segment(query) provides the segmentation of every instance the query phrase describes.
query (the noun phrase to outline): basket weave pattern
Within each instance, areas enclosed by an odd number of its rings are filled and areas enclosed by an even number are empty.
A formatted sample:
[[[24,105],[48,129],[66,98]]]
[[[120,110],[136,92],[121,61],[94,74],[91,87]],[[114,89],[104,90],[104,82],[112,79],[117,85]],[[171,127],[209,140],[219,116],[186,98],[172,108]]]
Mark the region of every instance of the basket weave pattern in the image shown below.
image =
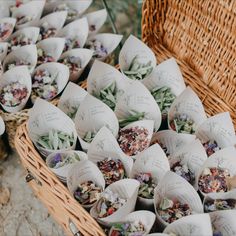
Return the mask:
[[[143,41],[153,50],[156,55],[158,63],[167,58],[174,56],[181,68],[186,83],[192,87],[202,100],[207,113],[210,115],[225,111],[229,111],[236,128],[236,30],[236,1],[213,0],[200,0],[196,1],[188,0],[146,0],[143,5],[142,34]]]

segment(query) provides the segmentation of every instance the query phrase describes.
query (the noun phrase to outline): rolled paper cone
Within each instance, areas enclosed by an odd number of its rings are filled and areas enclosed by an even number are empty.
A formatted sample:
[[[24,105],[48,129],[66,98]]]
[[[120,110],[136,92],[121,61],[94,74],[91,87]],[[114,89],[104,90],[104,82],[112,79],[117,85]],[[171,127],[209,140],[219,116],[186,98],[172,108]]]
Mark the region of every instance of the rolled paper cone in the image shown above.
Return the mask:
[[[101,172],[95,164],[88,160],[84,160],[79,162],[74,165],[69,173],[67,180],[67,185],[71,195],[74,196],[74,192],[75,192],[79,184],[81,184],[88,181],[92,181],[97,186],[102,188],[103,192],[105,188],[105,181],[103,176]],[[82,205],[87,209],[91,208],[91,207],[95,204],[91,204],[87,205]]]
[[[4,134],[3,133],[5,132],[5,124],[1,116],[0,117],[0,136]]]
[[[0,45],[0,61],[4,61],[5,58],[7,54],[8,48],[8,43],[6,42],[1,42]]]
[[[234,146],[236,143],[236,139],[234,127],[232,120],[230,116],[229,112],[223,112],[209,118],[202,123],[198,128],[196,132],[196,136],[200,139],[202,143],[205,143],[209,141],[216,141],[217,145],[221,148],[229,147],[230,146]]]
[[[195,214],[197,215],[192,215],[181,218],[178,220],[170,224],[165,228],[164,233],[170,234],[172,233],[175,235],[180,235],[197,236],[202,235],[207,236],[211,236],[213,235],[210,217],[208,214]]]
[[[16,23],[16,19],[14,18],[7,17],[5,18],[1,18],[0,21],[0,25],[4,24],[5,23],[10,25],[9,30],[8,32],[3,35],[5,36],[0,37],[0,42],[6,41],[9,38],[13,31]]]
[[[93,51],[89,50],[90,49],[86,49],[82,48],[84,49],[73,49],[66,52],[61,55],[60,59],[62,59],[70,57],[78,57],[81,61],[81,67],[79,71],[77,72],[71,72],[70,70],[70,81],[75,82],[77,81],[83,72],[85,68],[91,59],[93,54]]]
[[[157,209],[162,199],[165,197],[172,200],[172,199],[176,199],[182,203],[187,204],[188,204],[192,212],[192,214],[203,213],[203,206],[200,198],[193,186],[188,183],[185,179],[174,173],[170,171],[169,171],[163,176],[162,180],[155,189],[154,192],[154,205],[157,218],[159,223],[162,228],[166,227],[168,224],[167,222],[163,220],[159,214]]]
[[[231,146],[223,149],[211,155],[211,157],[206,160],[203,164],[201,168],[198,173],[198,176],[196,182],[199,183],[199,179],[205,168],[212,168],[217,167],[215,168],[227,169],[229,172],[230,176],[231,177],[227,178],[228,188],[229,190],[235,187],[236,186],[230,186],[230,180],[232,180],[235,178],[236,174],[236,160],[235,158],[236,154],[236,150],[235,148]],[[200,192],[204,197],[208,194],[203,192],[202,193],[201,189],[199,189]]]
[[[79,151],[58,151],[58,152],[50,154],[47,156],[46,161],[47,166],[49,167],[51,171],[55,173],[58,177],[66,180],[71,171],[71,170],[73,167],[77,162],[68,164],[58,168],[53,168],[52,165],[54,158],[56,154],[66,155],[70,155],[77,154],[79,156],[80,160],[78,162],[85,160],[87,160],[87,156],[86,153]]]
[[[3,63],[3,68],[5,72],[7,69],[7,65],[13,63],[17,61],[23,61],[30,64],[31,65],[27,65],[30,73],[32,73],[37,63],[37,50],[36,45],[25,45],[13,51],[7,55]]]
[[[88,92],[81,87],[74,83],[70,82],[69,82],[63,92],[59,100],[58,104],[58,108],[59,108],[66,114],[71,118],[74,119],[74,117],[81,103],[84,99]]]
[[[150,60],[152,68],[154,69],[156,65],[157,64],[155,55],[149,47],[140,40],[134,36],[132,35],[131,34],[125,42],[120,52],[119,57],[119,63],[122,74],[125,71],[129,70],[131,63],[136,56],[138,56],[139,62],[142,63],[148,63]],[[125,74],[124,75],[129,79]]]
[[[27,17],[31,18],[26,23],[18,24],[20,23],[16,22],[16,28],[18,29],[30,26],[35,26],[35,25],[39,20],[42,14],[45,3],[45,0],[41,0],[43,1],[31,1],[25,4],[22,4],[20,7],[13,11],[12,16],[12,17],[16,18],[23,17]]]
[[[58,108],[50,103],[42,99],[37,98],[33,107],[29,112],[28,128],[29,132],[29,136],[32,141],[36,146],[41,154],[45,157],[52,153],[56,153],[60,151],[74,150],[76,145],[77,137],[75,126],[72,120],[66,115]],[[38,139],[43,135],[48,134],[50,130],[60,131],[73,136],[73,142],[71,146],[65,149],[57,150],[45,149],[38,145]]]
[[[102,9],[102,10],[95,11],[87,14],[85,16],[87,19],[89,27],[89,36],[91,36],[97,33],[104,24],[107,18],[107,13],[106,9]]]
[[[83,48],[88,36],[88,29],[89,31],[87,19],[84,16],[83,18],[76,20],[68,24],[57,33],[57,37],[62,37],[66,39],[67,40],[77,40],[78,43],[79,41],[79,45],[76,47],[73,48]],[[64,49],[64,51],[68,51],[66,50]]]
[[[69,79],[69,68],[64,65],[60,63],[54,62],[49,62],[51,63],[46,63],[42,64],[35,69],[33,74],[40,70],[43,71],[45,70],[48,71],[51,77],[55,78],[56,84],[57,82],[57,94],[49,99],[50,100],[54,99],[57,95],[61,93],[67,84]],[[34,101],[36,98],[31,95],[31,99]]]
[[[150,75],[142,81],[144,85],[148,88],[149,92],[156,88],[159,88],[166,87],[170,88],[172,93],[176,96],[180,95],[186,87],[182,74],[179,67],[174,58],[171,58],[164,61],[160,64],[155,67]]]
[[[103,218],[99,218],[97,210],[97,203],[91,208],[90,212],[91,216],[95,218],[99,223],[105,226],[110,226],[114,223],[119,222],[130,213],[134,210],[138,192],[139,184],[140,183],[136,180],[130,179],[124,179],[116,182],[108,186],[105,190],[108,189],[112,191],[113,193],[117,193],[121,198],[126,199],[127,199],[123,206],[122,206],[115,212],[111,215]]]
[[[195,124],[197,129],[200,124],[201,124],[207,119],[202,102],[201,101],[195,92],[189,87],[187,87],[174,101],[171,106],[169,110],[168,117],[168,123],[169,129],[172,129],[170,125],[170,123],[175,117],[175,115],[178,115],[183,114],[192,119]]]
[[[2,88],[7,85],[11,83],[18,82],[23,85],[26,86],[27,90],[27,96],[22,100],[21,104],[20,104],[16,106],[7,106],[3,104],[1,104],[4,110],[10,113],[14,113],[19,111],[23,109],[25,106],[28,100],[31,93],[32,86],[31,77],[28,70],[26,66],[19,66],[9,70],[3,74],[1,79],[0,82],[0,88]]]

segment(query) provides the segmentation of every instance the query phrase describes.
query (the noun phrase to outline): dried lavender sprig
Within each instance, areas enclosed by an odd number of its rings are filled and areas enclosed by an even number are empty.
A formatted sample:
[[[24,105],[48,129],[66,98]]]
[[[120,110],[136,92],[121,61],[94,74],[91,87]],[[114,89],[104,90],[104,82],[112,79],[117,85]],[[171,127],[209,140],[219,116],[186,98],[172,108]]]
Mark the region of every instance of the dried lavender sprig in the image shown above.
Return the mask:
[[[121,128],[124,127],[129,124],[133,122],[138,121],[144,119],[145,115],[145,112],[140,112],[133,110],[131,110],[130,113],[131,115],[129,117],[122,119],[119,120],[119,125]]]

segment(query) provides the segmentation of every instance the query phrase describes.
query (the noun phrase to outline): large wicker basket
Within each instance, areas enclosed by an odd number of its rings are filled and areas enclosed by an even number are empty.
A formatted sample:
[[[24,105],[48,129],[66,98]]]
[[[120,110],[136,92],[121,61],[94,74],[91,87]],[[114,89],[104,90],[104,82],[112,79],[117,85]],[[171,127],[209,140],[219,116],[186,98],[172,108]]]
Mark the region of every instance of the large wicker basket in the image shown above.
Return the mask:
[[[143,7],[143,19],[142,23],[143,35],[143,40],[152,48],[156,55],[159,62],[167,58],[174,56],[177,60],[180,66],[186,81],[198,94],[202,100],[208,114],[212,115],[222,111],[230,111],[236,126],[236,119],[235,109],[236,101],[236,75],[235,71],[236,59],[235,55],[236,21],[234,10],[236,6],[236,1],[216,0],[217,1],[206,0],[200,0],[196,1],[188,0],[145,0]],[[106,235],[100,227],[92,218],[70,195],[66,188],[46,166],[45,163],[35,149],[29,138],[26,124],[22,124],[18,129],[15,139],[15,145],[21,159],[23,166],[28,170],[27,180],[35,179],[29,183],[36,195],[47,207],[49,211],[63,228],[68,235],[73,235],[77,230],[83,235],[91,236],[102,235]]]

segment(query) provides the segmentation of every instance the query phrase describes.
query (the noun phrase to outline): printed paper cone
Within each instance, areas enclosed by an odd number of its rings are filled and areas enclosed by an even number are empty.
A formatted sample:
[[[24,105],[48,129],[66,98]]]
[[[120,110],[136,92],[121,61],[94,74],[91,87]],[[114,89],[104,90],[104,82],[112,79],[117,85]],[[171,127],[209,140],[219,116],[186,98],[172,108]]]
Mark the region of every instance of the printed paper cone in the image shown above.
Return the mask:
[[[27,28],[23,28],[17,31],[11,35],[8,41],[10,44],[11,40],[12,40],[16,38],[21,37],[22,39],[26,39],[30,41],[29,45],[30,44],[35,44],[38,38],[39,34],[39,28],[37,27],[25,27]],[[22,46],[21,45],[14,46],[13,45],[9,45],[10,50],[12,51],[17,49]],[[26,45],[22,45],[23,46],[25,46]]]
[[[27,65],[30,72],[31,73],[32,73],[36,65],[37,61],[37,49],[35,45],[25,45],[27,46],[23,46],[13,51],[7,55],[3,63],[3,68],[5,72],[8,68],[9,64],[13,64],[14,62],[18,62],[27,63],[23,65]]]
[[[64,166],[58,168],[54,168],[52,167],[54,159],[54,157],[56,154],[60,154],[65,156],[68,155],[76,154],[78,155],[80,159],[78,162],[85,160],[87,160],[87,156],[86,153],[79,151],[59,151],[55,153],[53,153],[47,156],[46,161],[47,166],[49,167],[51,171],[55,173],[59,178],[64,179],[66,180],[68,176],[71,172],[73,166],[75,166],[77,162],[69,164],[67,164]]]
[[[65,43],[65,39],[63,38],[47,38],[37,43],[37,47],[38,49],[42,49],[45,54],[52,57],[54,61],[57,61],[60,57],[63,51]]]
[[[120,222],[118,223],[128,223],[137,222],[141,223],[144,227],[144,234],[142,235],[145,235],[150,232],[154,223],[156,218],[155,214],[149,211],[143,210],[139,210],[141,211],[135,211],[131,213],[130,213]],[[109,234],[109,236],[112,236],[112,228],[114,227],[111,227]]]
[[[74,119],[77,111],[78,110],[81,103],[84,99],[87,94],[87,91],[86,91],[81,87],[75,84],[76,83],[69,82],[62,94],[58,103],[58,108],[59,108],[72,119]]]
[[[83,48],[88,36],[88,29],[89,31],[87,19],[85,17],[80,19],[79,19],[72,22],[68,24],[58,32],[57,37],[62,37],[66,39],[66,43],[65,46],[64,51],[66,51],[70,50],[74,48]],[[66,44],[69,44],[69,41],[76,41],[76,46],[75,44],[72,48]]]
[[[47,15],[40,19],[39,22],[37,22],[36,26],[41,27],[42,27],[46,30],[50,29],[55,29],[55,31],[53,35],[49,35],[48,37],[44,36],[44,38],[41,33],[40,38],[40,40],[45,39],[49,37],[54,37],[57,33],[63,26],[66,20],[67,15],[67,11],[61,11],[59,12],[55,12]]]
[[[169,224],[163,220],[159,214],[157,210],[161,201],[164,197],[171,199],[176,199],[182,203],[188,204],[192,212],[192,214],[203,213],[203,206],[201,200],[199,196],[193,187],[193,186],[188,183],[185,179],[174,173],[170,171],[169,171],[163,176],[162,180],[155,189],[154,194],[154,205],[157,218],[160,223],[160,224],[163,228]]]
[[[1,116],[0,117],[0,137],[5,131],[5,124]]]
[[[90,70],[89,74],[87,78],[87,89],[90,94],[95,96],[95,97],[99,98],[100,92],[110,86],[114,83],[115,83],[115,87],[116,93],[115,91],[116,98],[121,96],[124,94],[125,88],[127,84],[124,79],[122,74],[114,67],[108,64],[102,62],[98,60],[95,60]]]
[[[1,29],[5,24],[9,25],[9,30],[3,34],[3,32],[0,36],[0,42],[6,41],[12,33],[14,29],[16,23],[16,19],[14,18],[7,17],[5,18],[0,19],[0,23]]]
[[[73,57],[77,58],[77,56],[80,60],[81,65],[81,69],[77,72],[74,72],[70,71],[70,81],[76,82],[79,78],[83,72],[85,68],[91,59],[93,54],[93,51],[86,49],[73,49],[71,50],[66,52],[61,55],[60,60],[65,59],[63,58]]]
[[[31,1],[25,4],[22,4],[20,7],[13,11],[12,16],[13,17],[17,19],[16,24],[16,28],[18,29],[36,25],[42,14],[45,3],[45,0],[43,1]],[[27,19],[21,23],[19,19],[23,17],[26,17]]]
[[[232,190],[228,192],[224,192],[212,193],[207,194],[204,198],[203,203],[205,213],[206,212],[210,212],[206,209],[206,205],[209,201],[216,200],[221,200],[234,199],[236,202],[236,189]],[[227,209],[223,209],[221,210],[225,210]]]
[[[204,110],[204,108],[201,101],[195,92],[189,87],[187,87],[174,101],[171,106],[168,115],[168,123],[170,130],[171,128],[170,123],[175,117],[175,115],[185,114],[186,115],[191,119],[193,120],[196,126],[196,128],[206,120],[206,114]]]
[[[133,122],[121,129],[120,128],[120,133],[121,133],[126,130],[133,129],[133,130],[137,128],[140,129],[145,130],[143,131],[147,134],[146,137],[143,137],[143,144],[139,143],[137,145],[137,142],[141,142],[140,137],[137,137],[136,140],[136,144],[132,144],[139,147],[136,147],[137,151],[137,154],[133,155],[132,150],[133,147],[131,145],[133,145],[130,143],[126,145],[125,144],[123,145],[123,142],[126,143],[124,139],[123,141],[121,137],[121,141],[120,146],[126,155],[127,155],[135,159],[136,159],[136,155],[142,151],[145,151],[140,149],[141,147],[146,149],[147,148],[149,147],[151,140],[153,134],[154,124],[153,120],[141,120],[139,121]],[[134,134],[134,131],[133,131],[130,136]],[[127,146],[130,144],[130,146],[128,148]],[[118,139],[118,141],[120,137],[119,135]],[[124,147],[124,149],[128,149],[127,150],[123,150]],[[121,147],[123,146],[123,148]]]
[[[162,130],[164,131],[159,131],[155,133],[153,135],[151,143],[157,143],[164,149],[167,156],[174,154],[178,149],[192,142],[196,137],[195,135],[185,134],[179,134],[171,130]]]
[[[197,236],[202,235],[207,236],[211,236],[213,235],[210,217],[208,214],[200,214],[196,215],[192,215],[184,217],[170,224],[165,228],[164,233],[169,234],[173,233],[175,235]]]
[[[114,34],[110,33],[102,33],[91,36],[87,41],[87,44],[90,41],[96,40],[96,41],[100,42],[103,47],[106,51],[106,56],[100,57],[94,57],[98,60],[104,61],[107,57],[108,56],[114,51],[121,41],[123,37],[123,35]],[[91,50],[93,50],[92,48]]]
[[[106,159],[104,158],[109,158],[120,159],[124,165],[127,177],[128,176],[130,176],[130,173],[133,166],[133,160],[125,155],[120,148],[116,140],[116,139],[112,133],[108,128],[104,126],[98,132],[91,143],[88,150],[88,157],[92,162],[96,164],[97,162]]]
[[[130,178],[135,178],[136,175],[142,173],[150,173],[154,183],[157,185],[161,180],[165,173],[170,170],[170,168],[168,160],[165,154],[161,148],[158,144],[155,144],[150,147],[137,155],[131,173]],[[154,202],[153,199],[144,198],[139,196],[138,198],[140,203],[144,206],[148,208],[152,207]]]
[[[230,146],[234,146],[236,143],[236,139],[234,127],[229,112],[223,112],[225,113],[220,113],[216,115],[209,118],[201,124],[198,128],[196,132],[196,136],[200,139],[202,143],[205,143],[209,141],[216,141],[220,148],[224,148]]]
[[[113,111],[105,104],[99,100],[92,96],[88,94],[80,105],[78,112],[76,113],[75,120],[76,129],[79,137],[82,139],[84,139],[86,135],[90,132],[94,135],[104,126],[108,127],[110,129],[114,136],[117,136],[119,128],[118,121]]]
[[[156,88],[166,87],[170,88],[172,93],[176,96],[179,96],[183,91],[186,87],[179,67],[174,58],[171,58],[164,61],[160,64],[155,67],[149,77],[145,78],[142,82],[147,87],[149,91],[151,91]]]
[[[52,153],[56,153],[60,151],[74,150],[76,145],[77,137],[75,126],[72,120],[59,109],[50,103],[42,99],[37,98],[35,103],[33,107],[29,112],[29,116],[28,125],[29,135],[32,141],[36,146],[41,154],[45,157]],[[46,149],[41,147],[37,142],[40,136],[48,134],[50,130],[54,130],[63,132],[74,136],[74,141],[72,145],[68,149],[56,150]]]
[[[122,72],[129,70],[129,68],[134,58],[136,57],[138,58],[138,62],[147,64],[145,63],[151,62],[151,65],[153,69],[155,68],[156,64],[157,64],[155,55],[149,47],[140,40],[131,34],[125,42],[120,52],[119,57],[119,62],[120,68]]]
[[[175,163],[178,162],[187,166],[190,172],[194,174],[194,179],[192,183],[191,184],[195,187],[196,191],[198,189],[198,185],[196,181],[198,177],[199,170],[203,167],[202,166],[207,159],[207,156],[204,148],[199,140],[197,139],[179,149],[169,157],[170,165],[171,169]]]
[[[236,211],[234,210],[225,210],[223,211],[218,211],[211,213],[210,212],[211,221],[215,235],[219,235],[228,236],[236,235],[236,223],[235,225]]]
[[[159,108],[157,104],[151,94],[147,89],[142,83],[138,81],[134,81],[134,82],[126,87],[124,94],[117,99],[117,104],[115,109],[115,113],[118,119],[119,120],[126,119],[132,115],[132,112],[144,113],[144,115],[143,119],[152,120],[154,120],[155,124],[154,123],[155,130],[158,130],[160,126],[161,122],[161,113]]]
[[[8,43],[6,42],[1,42],[0,45],[0,61],[3,61],[5,58],[7,54],[8,48]]]
[[[48,71],[51,77],[54,78],[57,84],[57,94],[49,99],[50,100],[54,99],[57,95],[61,93],[67,84],[69,79],[69,68],[64,65],[60,63],[55,62],[51,62],[49,63],[45,63],[39,66],[35,69],[33,74],[34,74],[38,71],[44,71],[44,70]],[[34,100],[38,97],[32,94],[31,97],[34,103]]]
[[[139,184],[139,182],[135,180],[131,179],[124,179],[119,181],[118,181],[108,186],[105,190],[105,193],[107,189],[108,189],[115,193],[117,193],[121,198],[126,199],[127,199],[126,203],[115,212],[111,215],[107,217],[101,218],[98,217],[97,207],[97,203],[91,208],[90,212],[91,216],[95,218],[97,221],[103,225],[107,226],[111,226],[112,223],[119,222],[130,213],[134,210],[138,192]]]
[[[7,85],[15,82],[19,82],[19,83],[24,85],[27,89],[27,96],[22,101],[19,105],[12,107],[14,106],[7,106],[3,104],[1,104],[1,105],[5,111],[12,113],[18,112],[24,108],[28,100],[31,93],[31,88],[32,86],[31,81],[31,77],[28,70],[26,66],[21,66],[13,68],[2,75],[0,82],[0,90]]]
[[[102,10],[95,11],[87,14],[84,16],[87,18],[89,27],[89,36],[95,35],[100,29],[104,24],[107,18],[107,13],[106,9],[102,9]]]
[[[236,153],[236,149],[233,147],[227,147],[211,155],[211,157],[206,160],[199,171],[197,181],[197,183],[199,183],[199,179],[205,168],[213,168],[215,167],[228,170],[230,175],[230,178],[233,178],[236,174],[236,157],[235,159]],[[199,190],[203,196],[207,195],[199,189]],[[228,190],[230,190],[230,185],[229,188]]]
[[[79,162],[75,164],[71,170],[68,175],[67,181],[67,185],[70,192],[73,197],[75,192],[79,184],[81,184],[88,181],[92,181],[97,186],[102,188],[102,192],[105,188],[105,181],[101,172],[95,164],[88,160],[84,160]],[[91,208],[94,204],[89,204],[91,205],[81,205],[86,208]]]

